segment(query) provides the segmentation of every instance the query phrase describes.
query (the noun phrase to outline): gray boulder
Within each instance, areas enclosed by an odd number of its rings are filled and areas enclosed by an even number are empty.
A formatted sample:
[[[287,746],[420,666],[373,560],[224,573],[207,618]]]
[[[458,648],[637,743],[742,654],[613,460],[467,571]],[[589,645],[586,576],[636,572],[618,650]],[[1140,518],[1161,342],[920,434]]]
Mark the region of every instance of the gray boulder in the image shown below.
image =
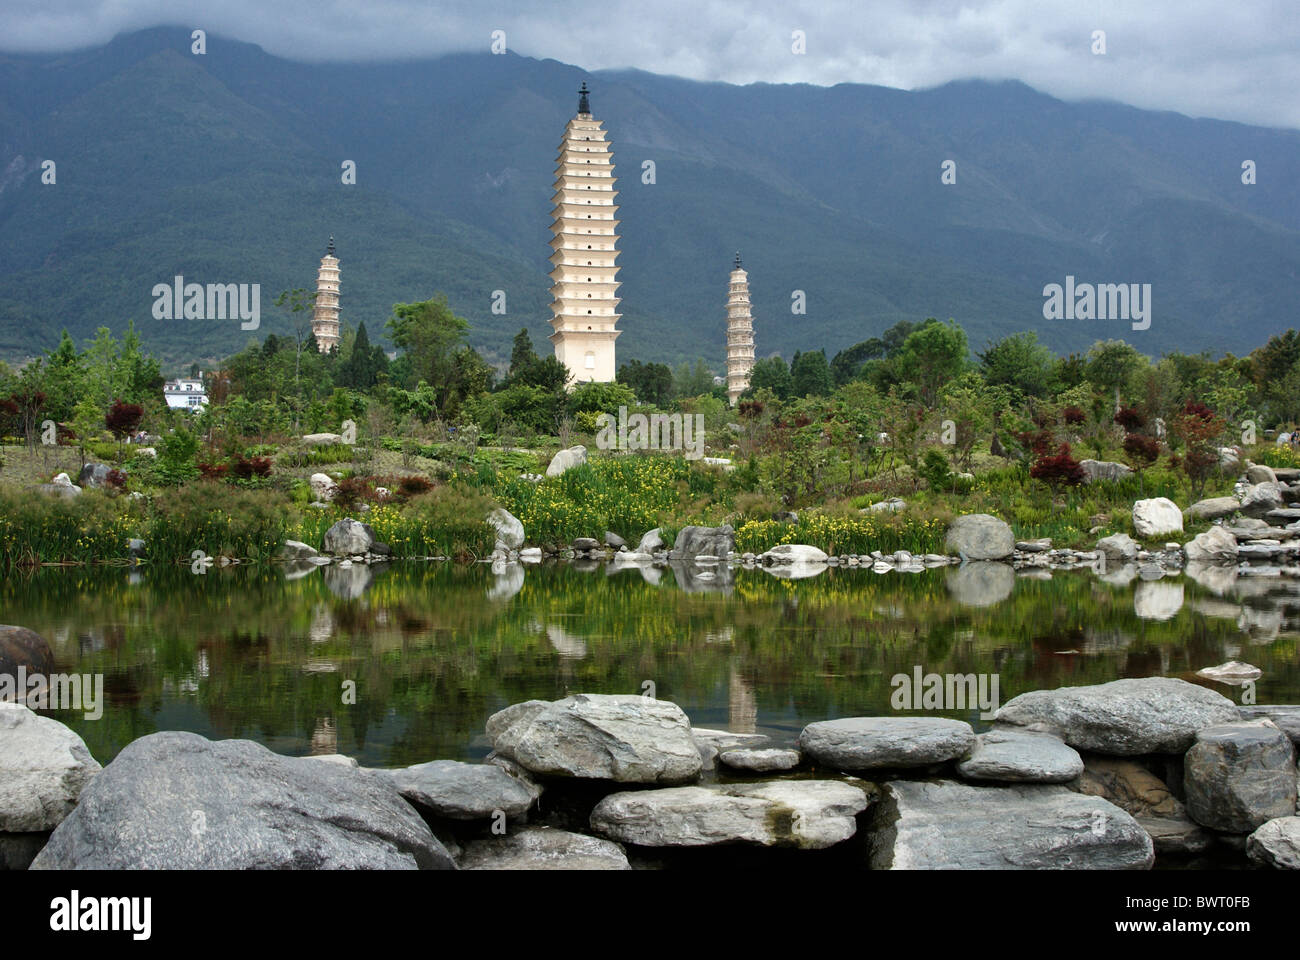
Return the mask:
[[[109,487],[108,477],[114,468],[101,463],[87,462],[80,471],[77,482],[82,488],[88,488],[105,489]]]
[[[1241,497],[1240,511],[1248,517],[1264,517],[1272,511],[1286,506],[1286,500],[1282,489],[1277,482],[1254,483],[1247,488]]]
[[[814,546],[799,544],[783,544],[773,547],[758,557],[761,562],[772,564],[825,564],[829,556],[823,551]]]
[[[1173,501],[1164,497],[1139,500],[1134,503],[1132,510],[1132,520],[1135,531],[1139,537],[1148,538],[1167,536],[1183,532],[1183,514]]]
[[[276,755],[257,743],[244,740],[210,741],[193,733],[165,732],[145,736],[129,744],[85,789],[75,810],[62,822],[34,863],[32,869],[455,869],[451,857],[417,813],[387,783],[348,767]]]
[[[1269,821],[1258,828],[1247,838],[1246,851],[1251,860],[1262,865],[1289,870],[1300,870],[1300,816],[1286,816]]]
[[[1227,698],[1211,690],[1172,678],[1155,677],[1140,679],[1124,679],[1098,685],[1061,688],[1049,691],[1033,691],[1016,697],[1000,709],[995,718],[998,723],[1056,734],[1073,748],[1111,755],[1128,756],[1150,753],[1180,753],[1190,747],[1201,728],[1238,719],[1237,707]]]
[[[590,827],[604,835],[623,842],[652,847],[689,847],[737,843],[822,850],[853,836],[856,830],[855,816],[869,805],[867,794],[859,787],[837,780],[796,780],[739,784],[684,787],[616,793],[604,798],[591,812]]]
[[[947,533],[945,546],[949,553],[957,553],[971,560],[999,560],[1012,557],[1015,546],[1015,538],[1009,525],[997,518],[986,514],[968,514],[955,518]]]
[[[1227,833],[1244,834],[1252,832],[1270,820],[1295,815],[1297,795],[1295,751],[1290,739],[1267,719],[1220,724],[1200,730],[1193,745],[1184,757],[1184,785],[1188,815],[1199,824]]]
[[[546,470],[546,477],[558,477],[570,468],[587,463],[587,449],[581,445],[576,445],[559,451],[552,459]]]
[[[325,473],[318,472],[312,475],[309,480],[309,485],[313,500],[322,503],[327,503],[333,500],[338,488],[337,483]]]
[[[648,531],[642,536],[633,552],[637,554],[652,555],[656,552],[664,549],[664,544],[661,528],[656,527]]]
[[[553,702],[534,701],[510,707],[488,719],[488,732],[495,750],[536,774],[631,783],[678,784],[695,780],[702,770],[702,760],[685,713],[674,703],[633,695],[578,695]]]
[[[323,537],[322,552],[337,557],[347,557],[367,554],[375,540],[373,533],[368,525],[349,517],[339,520],[328,529]]]
[[[1214,520],[1232,515],[1241,509],[1241,503],[1237,498],[1228,496],[1200,500],[1190,506],[1186,512],[1186,518],[1193,519]]]
[[[0,833],[34,833],[53,830],[74,810],[83,791],[101,769],[100,764],[92,757],[80,736],[57,720],[39,716],[22,704],[0,702]]]
[[[1238,551],[1237,538],[1221,526],[1216,525],[1199,534],[1186,544],[1184,549],[1188,562],[1236,562]]]
[[[287,561],[305,560],[318,555],[318,550],[305,543],[294,540],[285,540],[280,552],[280,558]]]
[[[1087,755],[1083,774],[1070,786],[1080,793],[1105,799],[1129,813],[1151,837],[1157,852],[1189,854],[1203,851],[1211,845],[1213,836],[1187,816],[1184,806],[1173,794],[1165,782],[1135,760],[1094,755]]]
[[[1089,484],[1101,481],[1115,481],[1131,475],[1133,470],[1123,463],[1086,459],[1079,462],[1084,472],[1084,482]]]
[[[968,723],[951,719],[922,717],[858,717],[811,723],[804,728],[799,739],[799,746],[803,753],[821,766],[850,771],[928,766],[964,756],[975,746],[975,734]]]
[[[1252,484],[1269,483],[1277,483],[1279,479],[1273,469],[1265,465],[1256,464],[1252,464],[1247,467],[1245,476],[1247,481]]]
[[[526,538],[525,530],[521,521],[503,508],[496,508],[487,515],[487,522],[496,531],[496,546],[498,550],[517,551],[522,548]]]
[[[629,870],[630,866],[624,848],[619,844],[599,838],[544,826],[513,827],[506,835],[488,837],[468,843],[460,860],[461,868],[467,870]]]
[[[541,794],[541,788],[529,779],[513,776],[502,767],[494,764],[474,764],[442,759],[394,770],[373,770],[372,774],[386,778],[404,798],[418,809],[431,815],[459,820],[491,819],[498,810],[512,818],[525,815]]]
[[[996,729],[979,735],[969,755],[957,765],[958,772],[967,779],[982,781],[1041,783],[1063,783],[1076,779],[1084,771],[1084,762],[1077,752],[1058,738],[1048,734],[1029,733],[1025,731]]]
[[[1152,840],[1130,815],[1105,800],[1075,793],[1060,785],[977,787],[950,781],[893,781],[883,786],[883,798],[872,808],[870,832],[870,866],[874,869],[1149,869],[1155,860]]]
[[[698,556],[712,556],[725,559],[734,550],[735,542],[733,526],[722,525],[717,527],[691,526],[684,527],[677,535],[669,554],[669,559],[692,559]]]
[[[15,685],[19,667],[25,668],[28,674],[38,673],[47,676],[53,672],[54,662],[53,652],[46,641],[38,634],[28,628],[12,625],[0,625],[0,675],[7,675],[14,678]]]
[[[801,756],[798,750],[785,748],[760,748],[734,747],[719,752],[717,759],[721,764],[734,770],[765,773],[789,771],[798,767],[801,761]]]

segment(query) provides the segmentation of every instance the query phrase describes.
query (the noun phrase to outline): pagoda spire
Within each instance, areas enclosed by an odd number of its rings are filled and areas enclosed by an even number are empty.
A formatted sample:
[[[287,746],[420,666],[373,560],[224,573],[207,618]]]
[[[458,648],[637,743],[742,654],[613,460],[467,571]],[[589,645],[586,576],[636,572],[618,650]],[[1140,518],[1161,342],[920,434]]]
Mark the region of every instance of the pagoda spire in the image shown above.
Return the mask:
[[[614,340],[618,337],[617,256],[618,226],[614,169],[611,146],[600,121],[591,117],[586,82],[582,84],[577,115],[568,122],[559,150],[553,197],[551,254],[552,335],[556,358],[566,366],[571,378],[570,386],[586,382],[612,382],[616,376]]]
[[[321,259],[317,280],[316,297],[313,310],[312,331],[320,352],[327,353],[340,342],[339,300],[340,282],[339,260],[335,254],[335,240],[331,234],[326,255]]]
[[[755,360],[755,350],[747,274],[742,268],[740,255],[737,251],[730,277],[727,306],[727,391],[732,406],[736,404],[741,393],[749,387],[751,373]]]

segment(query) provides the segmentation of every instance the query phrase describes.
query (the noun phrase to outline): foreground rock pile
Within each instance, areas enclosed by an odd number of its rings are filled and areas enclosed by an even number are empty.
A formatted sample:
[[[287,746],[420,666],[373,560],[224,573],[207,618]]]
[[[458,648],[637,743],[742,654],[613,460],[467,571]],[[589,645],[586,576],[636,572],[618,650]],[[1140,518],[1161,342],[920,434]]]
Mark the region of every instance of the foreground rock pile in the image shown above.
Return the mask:
[[[366,770],[347,757],[283,758],[248,740],[212,741],[190,733],[157,733],[132,742],[102,771],[73,732],[18,705],[0,705],[0,853],[9,868],[104,868],[597,869],[689,865],[696,857],[768,850],[871,869],[1148,869],[1158,855],[1195,855],[1217,848],[1277,868],[1300,868],[1295,736],[1300,706],[1254,707],[1246,715],[1223,696],[1180,680],[1151,678],[1023,694],[1001,707],[990,730],[978,735],[964,722],[930,717],[859,717],[810,723],[794,744],[773,743],[767,736],[694,728],[676,704],[632,695],[586,695],[514,704],[491,716],[485,728],[494,750],[483,764],[440,760],[394,770]]]

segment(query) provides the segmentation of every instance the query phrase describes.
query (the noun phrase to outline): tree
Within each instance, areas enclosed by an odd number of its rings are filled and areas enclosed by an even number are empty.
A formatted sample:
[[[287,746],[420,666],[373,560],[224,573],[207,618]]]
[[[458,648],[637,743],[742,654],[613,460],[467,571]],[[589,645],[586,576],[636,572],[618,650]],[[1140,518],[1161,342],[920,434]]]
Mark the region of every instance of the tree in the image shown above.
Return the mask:
[[[1195,496],[1199,499],[1203,491],[1206,482],[1219,463],[1219,443],[1226,426],[1223,420],[1208,406],[1190,399],[1175,416],[1169,431],[1181,444],[1183,448],[1180,464],[1192,485]]]
[[[922,403],[928,406],[933,405],[943,384],[959,375],[968,362],[969,347],[964,330],[954,322],[940,323],[932,318],[908,335],[898,356],[898,375],[916,385]]]
[[[1044,397],[1049,393],[1053,382],[1054,356],[1048,348],[1039,343],[1035,331],[1012,335],[991,343],[979,357],[984,380],[991,385],[1005,385],[1015,387],[1027,396]]]
[[[380,374],[386,370],[388,365],[387,357],[381,346],[370,344],[365,323],[361,322],[350,346],[350,351],[347,357],[338,367],[337,380],[339,385],[362,391],[367,391],[373,388]]]
[[[787,399],[792,393],[792,381],[790,371],[782,357],[777,355],[756,361],[751,371],[750,385],[745,394],[750,395],[764,389],[769,390],[781,400]]]
[[[294,374],[295,387],[299,383],[301,359],[304,350],[310,349],[314,353],[318,352],[311,324],[315,306],[316,292],[300,288],[280,292],[274,301],[275,305],[289,311],[290,326],[294,333],[296,346]]]
[[[820,396],[829,395],[833,387],[830,369],[823,349],[812,352],[798,353],[791,367],[792,394],[797,397]]]
[[[510,378],[514,378],[539,359],[533,347],[527,328],[525,327],[519,330],[513,341],[510,363],[508,374]]]
[[[1121,406],[1120,391],[1134,373],[1148,364],[1147,358],[1133,347],[1122,340],[1106,340],[1095,343],[1088,353],[1088,379],[1097,386],[1113,393],[1115,410]]]
[[[467,340],[468,321],[454,314],[449,306],[445,295],[440,294],[433,299],[411,304],[399,303],[394,305],[393,314],[387,323],[393,343],[408,356],[411,379],[429,383],[438,395],[438,407],[443,408],[452,394],[457,353]]]
[[[830,364],[832,375],[836,386],[842,386],[859,376],[866,362],[884,357],[886,349],[884,339],[874,337],[858,343],[836,354]]]
[[[673,375],[673,395],[675,399],[698,396],[712,392],[714,374],[702,358],[697,358],[693,366],[684,362],[678,366]]]
[[[642,364],[639,360],[634,359],[620,366],[617,377],[618,382],[623,383],[630,387],[641,402],[658,406],[666,406],[672,398],[672,372],[666,365],[659,363]]]
[[[119,461],[121,457],[121,443],[127,437],[133,435],[138,428],[143,418],[143,409],[140,405],[124,403],[120,398],[115,399],[104,419],[104,423],[107,428],[119,442]]]

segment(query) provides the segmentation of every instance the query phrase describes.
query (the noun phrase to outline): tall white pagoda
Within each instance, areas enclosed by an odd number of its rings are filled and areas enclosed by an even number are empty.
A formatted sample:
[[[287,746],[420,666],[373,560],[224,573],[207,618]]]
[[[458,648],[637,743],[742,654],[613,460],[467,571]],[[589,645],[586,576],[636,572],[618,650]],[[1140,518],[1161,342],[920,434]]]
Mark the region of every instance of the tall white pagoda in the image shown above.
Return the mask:
[[[727,307],[727,390],[731,405],[735,406],[741,393],[749,387],[751,373],[755,360],[755,351],[750,300],[746,271],[741,268],[741,255],[737,252],[730,277]]]
[[[611,146],[601,123],[592,117],[586,82],[580,88],[577,114],[568,122],[557,160],[551,245],[553,333],[549,336],[557,357],[571,373],[573,383],[614,381],[616,374],[614,341],[619,337],[616,289],[618,226],[614,169]]]
[[[321,260],[317,282],[317,292],[313,311],[312,330],[320,352],[327,353],[340,342],[339,306],[340,276],[339,260],[335,255],[335,241],[331,234],[326,255]]]

